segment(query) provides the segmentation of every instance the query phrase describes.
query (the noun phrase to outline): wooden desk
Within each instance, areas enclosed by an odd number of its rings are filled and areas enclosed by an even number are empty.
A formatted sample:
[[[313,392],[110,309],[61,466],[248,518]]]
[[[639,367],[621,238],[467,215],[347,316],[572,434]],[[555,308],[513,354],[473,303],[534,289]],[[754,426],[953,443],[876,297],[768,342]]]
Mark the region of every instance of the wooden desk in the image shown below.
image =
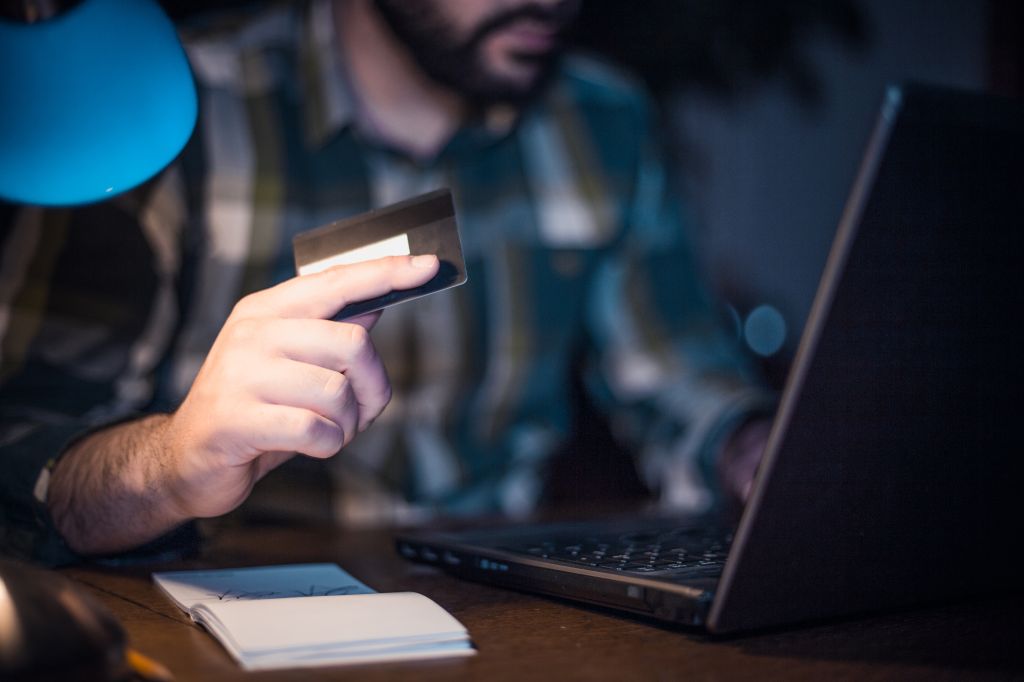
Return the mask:
[[[480,652],[474,658],[254,673],[243,672],[213,638],[197,627],[152,585],[148,574],[154,568],[118,570],[76,566],[63,572],[86,586],[121,619],[133,647],[167,665],[179,680],[487,680],[671,680],[680,679],[895,680],[1024,679],[1024,598],[1018,597],[959,604],[722,640],[588,607],[457,580],[431,568],[408,563],[394,553],[389,532],[343,532],[329,528],[231,528],[209,543],[201,560],[173,567],[221,567],[300,562],[334,561],[379,591],[418,591],[434,599],[465,624]]]

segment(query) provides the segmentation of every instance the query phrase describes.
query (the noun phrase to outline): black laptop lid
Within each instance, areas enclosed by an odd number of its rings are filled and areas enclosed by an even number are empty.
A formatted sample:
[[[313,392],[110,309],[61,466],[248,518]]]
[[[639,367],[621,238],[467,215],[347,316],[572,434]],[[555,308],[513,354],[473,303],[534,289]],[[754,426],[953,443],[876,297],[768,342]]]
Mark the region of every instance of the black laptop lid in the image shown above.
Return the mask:
[[[1024,380],[1021,337],[1024,205],[1024,109],[1019,102],[919,86],[891,87],[832,250],[785,392],[756,489],[740,526],[708,622],[713,630],[726,631],[927,601],[1005,584],[1019,566],[1009,560],[1022,534],[1021,511],[1009,503],[1021,489],[1019,458],[1024,457]]]

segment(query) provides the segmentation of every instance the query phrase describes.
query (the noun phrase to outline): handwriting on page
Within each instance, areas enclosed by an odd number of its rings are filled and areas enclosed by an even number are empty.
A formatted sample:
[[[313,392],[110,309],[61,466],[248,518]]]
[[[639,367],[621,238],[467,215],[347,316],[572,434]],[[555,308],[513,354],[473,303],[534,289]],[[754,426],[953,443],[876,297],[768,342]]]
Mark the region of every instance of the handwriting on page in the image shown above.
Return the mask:
[[[363,586],[349,585],[310,585],[308,589],[302,590],[297,589],[289,590],[259,590],[255,591],[231,589],[218,593],[209,593],[205,596],[215,598],[220,601],[269,599],[293,597],[346,595],[367,593]]]
[[[305,564],[231,569],[197,570],[155,573],[154,579],[180,607],[186,610],[199,603],[319,596],[350,595],[374,593],[371,589],[334,564]]]

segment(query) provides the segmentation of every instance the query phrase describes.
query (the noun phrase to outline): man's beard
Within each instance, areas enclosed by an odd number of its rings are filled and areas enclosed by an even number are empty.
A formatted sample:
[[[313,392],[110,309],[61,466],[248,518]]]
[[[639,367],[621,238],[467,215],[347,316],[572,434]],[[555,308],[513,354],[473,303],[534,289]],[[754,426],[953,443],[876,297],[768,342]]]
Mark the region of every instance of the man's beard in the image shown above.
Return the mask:
[[[433,2],[426,0],[374,0],[377,9],[398,39],[408,47],[417,63],[428,76],[479,105],[499,103],[521,104],[532,98],[547,82],[561,53],[564,32],[576,12],[578,2],[573,1],[563,2],[551,8],[530,4],[495,14],[476,27],[470,36],[460,41],[454,34],[454,30]],[[493,33],[521,19],[532,19],[542,22],[558,31],[554,48],[542,54],[517,54],[514,59],[533,63],[536,69],[535,74],[524,82],[500,76],[489,71],[484,62],[481,45]]]

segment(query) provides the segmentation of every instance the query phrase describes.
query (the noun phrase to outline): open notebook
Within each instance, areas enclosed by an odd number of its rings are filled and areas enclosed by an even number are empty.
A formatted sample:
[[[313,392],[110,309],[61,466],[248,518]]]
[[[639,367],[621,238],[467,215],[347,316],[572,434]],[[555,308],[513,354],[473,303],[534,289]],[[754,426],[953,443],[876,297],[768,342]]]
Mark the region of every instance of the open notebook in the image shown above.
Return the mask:
[[[470,655],[475,654],[465,627],[433,601],[418,593],[376,593],[334,564],[302,564],[281,566],[153,573],[154,582],[197,623],[206,628],[244,668],[252,670],[290,667],[331,665]]]

